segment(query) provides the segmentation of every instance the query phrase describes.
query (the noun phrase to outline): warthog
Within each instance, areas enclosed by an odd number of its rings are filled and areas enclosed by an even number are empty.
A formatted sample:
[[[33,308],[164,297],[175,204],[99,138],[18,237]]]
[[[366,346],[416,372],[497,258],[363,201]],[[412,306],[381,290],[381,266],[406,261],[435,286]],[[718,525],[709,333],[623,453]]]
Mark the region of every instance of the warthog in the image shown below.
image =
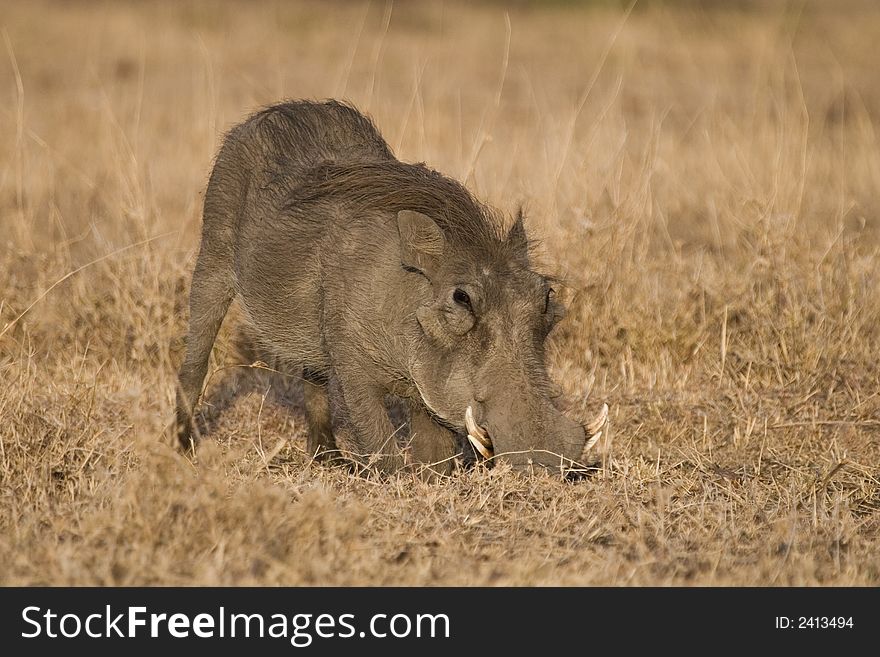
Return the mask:
[[[192,279],[186,355],[179,373],[176,430],[183,447],[192,447],[193,408],[201,390],[212,345],[232,299],[237,296],[261,348],[286,365],[302,369],[309,452],[318,457],[337,450],[331,418],[346,426],[358,453],[371,456],[382,471],[394,471],[406,463],[384,403],[389,394],[402,400],[409,406],[412,459],[445,473],[451,466],[457,447],[454,432],[465,434],[484,457],[505,459],[520,469],[531,464],[559,469],[581,459],[604,422],[604,414],[588,430],[556,409],[545,365],[544,339],[564,313],[548,280],[531,269],[522,212],[505,235],[498,214],[476,200],[461,184],[420,164],[398,162],[370,119],[346,104],[298,101],[282,103],[260,111],[230,131],[216,159],[205,196],[200,251]]]

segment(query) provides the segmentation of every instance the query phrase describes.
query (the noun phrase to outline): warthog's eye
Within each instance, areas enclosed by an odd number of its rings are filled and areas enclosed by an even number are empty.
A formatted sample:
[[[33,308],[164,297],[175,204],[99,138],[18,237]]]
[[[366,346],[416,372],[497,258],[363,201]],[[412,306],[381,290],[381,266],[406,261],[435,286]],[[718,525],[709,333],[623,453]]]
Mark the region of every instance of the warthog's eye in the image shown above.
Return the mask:
[[[462,306],[468,309],[468,310],[472,310],[471,300],[469,295],[463,290],[459,288],[456,288],[453,293],[453,301],[457,304]]]
[[[555,290],[552,288],[548,288],[545,298],[545,303],[543,312],[546,314],[548,311],[552,300],[555,295]]]

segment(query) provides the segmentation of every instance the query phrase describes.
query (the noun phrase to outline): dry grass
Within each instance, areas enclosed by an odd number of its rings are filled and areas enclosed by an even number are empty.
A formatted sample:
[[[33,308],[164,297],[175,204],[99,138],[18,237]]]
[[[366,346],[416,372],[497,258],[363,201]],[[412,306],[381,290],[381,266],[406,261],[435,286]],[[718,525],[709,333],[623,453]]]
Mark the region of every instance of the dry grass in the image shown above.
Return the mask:
[[[877,585],[880,581],[880,239],[880,90],[875,73],[880,12],[871,1],[843,3],[738,3],[733,11],[708,4],[650,2],[625,17],[616,4],[513,6],[506,21],[504,7],[422,3],[374,4],[134,3],[3,3],[0,99],[0,584],[564,584]],[[427,160],[507,211],[525,199],[547,260],[566,276],[571,313],[551,344],[554,375],[578,402],[612,405],[611,433],[598,444],[596,471],[576,485],[547,476],[517,477],[504,468],[460,471],[447,482],[429,484],[405,474],[386,482],[314,465],[303,455],[303,412],[278,382],[237,367],[217,370],[206,393],[213,429],[194,464],[159,441],[171,407],[204,184],[222,131],[255,107],[285,97],[348,97],[373,115],[403,160]],[[213,367],[240,363],[230,346],[233,323],[226,322]]]

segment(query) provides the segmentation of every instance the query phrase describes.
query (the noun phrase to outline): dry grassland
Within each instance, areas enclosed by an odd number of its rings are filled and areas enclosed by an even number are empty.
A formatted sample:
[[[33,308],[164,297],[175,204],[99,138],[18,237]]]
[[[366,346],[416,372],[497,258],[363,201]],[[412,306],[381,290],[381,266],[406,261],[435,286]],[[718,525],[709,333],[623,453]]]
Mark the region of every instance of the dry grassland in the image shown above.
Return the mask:
[[[484,4],[424,3],[163,3],[2,2],[0,12],[0,584],[717,585],[877,585],[880,581],[880,142],[880,86],[877,74],[880,10],[873,2],[643,3],[628,16],[617,3]],[[546,263],[565,278],[569,316],[550,341],[552,373],[577,405],[611,407],[611,429],[597,446],[595,467],[583,481],[571,484],[549,475],[517,476],[504,467],[465,469],[437,484],[404,474],[386,481],[313,464],[304,452],[304,419],[295,381],[252,371],[234,347],[235,322],[227,321],[214,354],[205,400],[208,437],[193,463],[160,441],[172,407],[205,182],[223,131],[255,108],[283,97],[346,97],[373,115],[398,156],[443,170],[507,212],[524,200]]]

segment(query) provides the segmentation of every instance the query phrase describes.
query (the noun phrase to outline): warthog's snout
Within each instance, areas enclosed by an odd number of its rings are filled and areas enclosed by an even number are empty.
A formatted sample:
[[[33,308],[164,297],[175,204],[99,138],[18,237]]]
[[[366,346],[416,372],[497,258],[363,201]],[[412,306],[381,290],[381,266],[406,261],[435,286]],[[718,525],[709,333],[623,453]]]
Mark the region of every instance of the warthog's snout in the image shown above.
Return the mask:
[[[523,434],[523,427],[519,426],[508,427],[508,440],[504,439],[498,429],[490,429],[491,424],[477,422],[472,405],[467,407],[464,418],[468,439],[479,455],[488,460],[500,457],[508,461],[517,469],[538,465],[545,467],[567,469],[586,460],[588,453],[601,437],[608,420],[608,406],[604,403],[599,414],[584,426],[557,411],[550,413],[551,428],[544,430],[546,434],[541,441]],[[556,445],[560,450],[544,449],[521,449],[510,451],[496,448],[496,444],[519,443]],[[499,437],[493,440],[493,432]]]

